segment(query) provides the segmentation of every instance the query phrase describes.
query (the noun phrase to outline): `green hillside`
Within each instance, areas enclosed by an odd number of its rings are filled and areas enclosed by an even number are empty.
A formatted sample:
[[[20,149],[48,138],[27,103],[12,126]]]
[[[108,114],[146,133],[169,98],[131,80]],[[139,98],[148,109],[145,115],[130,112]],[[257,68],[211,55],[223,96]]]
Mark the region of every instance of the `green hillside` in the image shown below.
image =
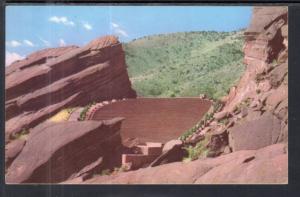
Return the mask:
[[[206,32],[188,32],[168,34],[149,36],[134,40],[128,43],[124,44],[129,75],[135,89],[139,96],[148,97],[183,97],[198,96],[203,93],[214,98],[218,98],[226,94],[229,88],[237,82],[244,69],[242,62],[243,54],[242,50],[243,40],[241,32]]]

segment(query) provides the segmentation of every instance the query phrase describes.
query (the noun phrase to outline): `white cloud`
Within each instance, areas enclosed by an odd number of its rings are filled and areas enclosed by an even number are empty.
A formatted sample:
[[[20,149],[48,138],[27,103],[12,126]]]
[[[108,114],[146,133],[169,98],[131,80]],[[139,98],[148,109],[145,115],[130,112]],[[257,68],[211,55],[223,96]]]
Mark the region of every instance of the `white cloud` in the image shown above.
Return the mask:
[[[75,26],[75,23],[67,18],[68,17],[62,16],[64,17],[53,16],[49,18],[49,21],[52,22],[59,24],[62,24],[68,26]]]
[[[48,40],[42,39],[44,38],[39,37],[40,41],[47,47],[50,47],[51,45],[51,44]]]
[[[59,46],[61,47],[66,46],[66,42],[62,39],[59,39]]]
[[[127,37],[129,37],[128,33],[122,28],[121,28],[119,24],[113,22],[109,23],[111,24],[112,29],[114,33],[120,36]]]
[[[13,41],[7,41],[6,44],[7,46],[12,47],[17,47],[23,45],[21,43],[15,40],[11,40]]]
[[[119,27],[119,25],[115,23],[111,22],[112,27],[117,28]]]
[[[89,31],[93,29],[92,25],[87,22],[83,22],[82,24],[85,29]]]
[[[7,66],[8,66],[12,63],[18,60],[24,59],[25,57],[20,55],[20,54],[13,52],[6,51],[5,64]]]
[[[121,29],[115,29],[115,32],[119,35],[126,37],[129,37],[126,31]]]
[[[23,40],[23,43],[28,46],[32,47],[36,46],[29,40]]]

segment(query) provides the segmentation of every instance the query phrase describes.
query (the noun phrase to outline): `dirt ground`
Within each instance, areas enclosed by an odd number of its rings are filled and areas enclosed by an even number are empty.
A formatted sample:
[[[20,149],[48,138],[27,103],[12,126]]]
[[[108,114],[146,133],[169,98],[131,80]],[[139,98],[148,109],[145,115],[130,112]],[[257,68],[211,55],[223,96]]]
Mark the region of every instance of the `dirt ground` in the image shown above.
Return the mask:
[[[208,110],[211,105],[209,101],[196,98],[140,98],[134,99],[123,100],[103,107],[95,113],[91,119],[96,120],[103,120],[115,117],[124,117],[125,119],[122,124],[121,131],[121,135],[124,143],[130,143],[130,141],[147,142],[160,142],[164,143],[169,140],[178,138],[182,133],[196,124]]]

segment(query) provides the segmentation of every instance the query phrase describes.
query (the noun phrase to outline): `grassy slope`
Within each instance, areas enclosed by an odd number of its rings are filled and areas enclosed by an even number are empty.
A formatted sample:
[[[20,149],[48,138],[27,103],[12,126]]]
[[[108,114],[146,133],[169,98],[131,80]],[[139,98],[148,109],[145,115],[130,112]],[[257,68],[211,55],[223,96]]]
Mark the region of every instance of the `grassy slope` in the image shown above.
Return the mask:
[[[170,97],[177,97],[181,96],[185,97],[194,96],[204,93],[214,98],[218,98],[226,94],[229,88],[237,82],[244,69],[242,62],[243,55],[242,50],[243,40],[240,32],[185,32],[178,33],[150,36],[135,40],[124,45],[129,75],[135,89],[139,96]]]

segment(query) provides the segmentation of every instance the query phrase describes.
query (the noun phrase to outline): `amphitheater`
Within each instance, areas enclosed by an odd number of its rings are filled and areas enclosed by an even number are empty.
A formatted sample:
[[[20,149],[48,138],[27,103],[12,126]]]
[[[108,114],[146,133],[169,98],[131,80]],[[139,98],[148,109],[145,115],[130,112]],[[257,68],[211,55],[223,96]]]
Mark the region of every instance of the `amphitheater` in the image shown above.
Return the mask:
[[[138,98],[136,99],[130,99],[113,102],[109,104],[100,105],[101,107],[94,109],[93,114],[88,118],[92,120],[103,120],[110,119],[114,117],[123,117],[125,118],[122,124],[121,133],[124,145],[134,139],[137,143],[156,142],[164,143],[172,139],[178,138],[182,133],[196,124],[208,110],[211,104],[209,100],[203,100],[199,98]]]
[[[196,125],[201,118],[209,109],[211,105],[211,101],[193,97],[195,98],[144,98],[116,100],[100,102],[94,105],[88,110],[86,120],[107,120],[116,117],[123,117],[124,119],[122,123],[121,130],[122,143],[124,147],[122,155],[117,156],[115,163],[111,165],[118,165],[125,166],[129,169],[137,169],[150,163],[156,159],[162,153],[163,144],[171,140],[176,139],[182,135],[187,130]]]

